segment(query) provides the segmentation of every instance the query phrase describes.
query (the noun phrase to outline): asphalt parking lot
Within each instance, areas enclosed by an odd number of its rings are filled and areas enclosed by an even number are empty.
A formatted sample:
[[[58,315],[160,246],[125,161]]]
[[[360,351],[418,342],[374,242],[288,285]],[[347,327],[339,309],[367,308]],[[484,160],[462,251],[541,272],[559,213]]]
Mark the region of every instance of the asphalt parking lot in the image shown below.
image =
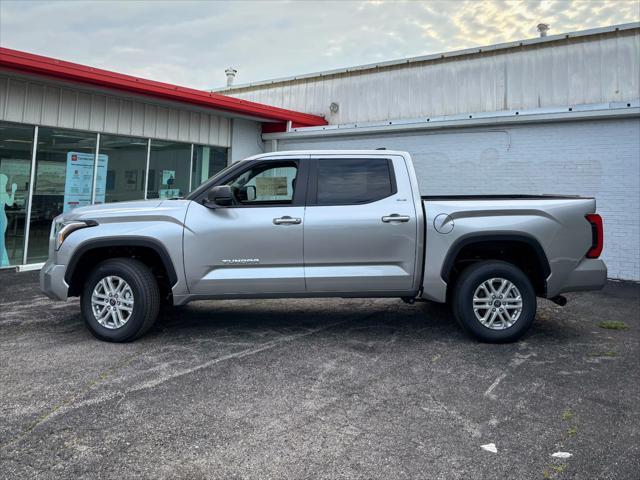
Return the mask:
[[[130,344],[109,344],[93,339],[82,323],[77,299],[61,304],[44,298],[36,287],[37,273],[0,273],[0,478],[199,478],[286,479],[314,478],[449,479],[489,478],[510,479],[638,479],[640,467],[640,285],[611,283],[601,292],[568,295],[569,304],[563,308],[542,300],[534,327],[522,342],[505,345],[479,344],[463,335],[443,306],[422,303],[409,306],[396,299],[360,300],[337,299],[201,302],[167,312],[145,338]],[[626,330],[600,328],[600,321],[625,322]],[[558,451],[572,454],[566,459],[551,456]]]

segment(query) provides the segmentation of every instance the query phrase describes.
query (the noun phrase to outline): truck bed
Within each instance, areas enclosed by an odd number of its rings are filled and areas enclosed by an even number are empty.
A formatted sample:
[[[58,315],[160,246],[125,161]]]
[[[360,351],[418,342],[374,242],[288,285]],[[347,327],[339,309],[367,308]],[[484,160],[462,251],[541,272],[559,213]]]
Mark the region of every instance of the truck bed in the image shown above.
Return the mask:
[[[425,213],[426,243],[423,282],[423,295],[430,300],[443,301],[446,294],[446,283],[442,272],[449,270],[451,251],[455,255],[470,242],[483,241],[494,245],[510,241],[520,241],[532,247],[548,266],[549,273],[545,273],[546,294],[552,297],[569,289],[578,289],[571,276],[579,267],[592,243],[592,228],[585,216],[596,211],[596,199],[573,195],[552,195],[500,194],[496,195],[443,195],[421,196]]]
[[[551,200],[572,199],[593,199],[593,197],[589,197],[574,195],[566,195],[544,194],[537,195],[517,194],[497,194],[495,195],[433,195],[421,196],[421,199],[426,201],[437,200],[475,200],[481,201],[484,200]]]

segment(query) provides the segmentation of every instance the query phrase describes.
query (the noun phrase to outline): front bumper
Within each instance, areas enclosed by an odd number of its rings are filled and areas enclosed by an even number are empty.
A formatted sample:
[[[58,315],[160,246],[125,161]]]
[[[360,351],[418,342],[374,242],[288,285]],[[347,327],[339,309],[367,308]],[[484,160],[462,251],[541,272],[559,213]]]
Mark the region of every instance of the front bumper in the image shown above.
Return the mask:
[[[50,298],[56,300],[67,300],[69,287],[64,278],[66,267],[65,265],[58,265],[49,260],[45,263],[40,272],[40,288],[42,292]]]

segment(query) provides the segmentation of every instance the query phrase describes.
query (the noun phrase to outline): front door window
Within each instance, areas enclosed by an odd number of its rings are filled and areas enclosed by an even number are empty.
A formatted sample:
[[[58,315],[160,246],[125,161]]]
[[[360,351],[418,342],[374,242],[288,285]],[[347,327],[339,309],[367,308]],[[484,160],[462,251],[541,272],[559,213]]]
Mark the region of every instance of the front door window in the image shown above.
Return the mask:
[[[266,164],[257,164],[226,183],[231,187],[234,197],[234,203],[238,206],[284,205],[293,203],[297,174],[297,165],[293,162],[278,163],[270,162]]]

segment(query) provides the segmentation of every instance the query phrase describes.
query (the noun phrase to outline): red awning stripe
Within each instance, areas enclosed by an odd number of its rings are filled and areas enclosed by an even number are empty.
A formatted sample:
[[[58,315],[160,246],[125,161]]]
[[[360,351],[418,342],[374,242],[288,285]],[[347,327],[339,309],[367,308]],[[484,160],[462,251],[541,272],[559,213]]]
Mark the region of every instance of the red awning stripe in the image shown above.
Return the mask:
[[[235,113],[257,117],[270,121],[284,122],[291,121],[302,126],[311,126],[326,125],[327,121],[323,117],[266,105],[226,96],[219,94],[136,77],[28,53],[6,48],[0,47],[0,67],[31,73],[35,73],[56,78],[89,84],[170,100],[192,104]]]

